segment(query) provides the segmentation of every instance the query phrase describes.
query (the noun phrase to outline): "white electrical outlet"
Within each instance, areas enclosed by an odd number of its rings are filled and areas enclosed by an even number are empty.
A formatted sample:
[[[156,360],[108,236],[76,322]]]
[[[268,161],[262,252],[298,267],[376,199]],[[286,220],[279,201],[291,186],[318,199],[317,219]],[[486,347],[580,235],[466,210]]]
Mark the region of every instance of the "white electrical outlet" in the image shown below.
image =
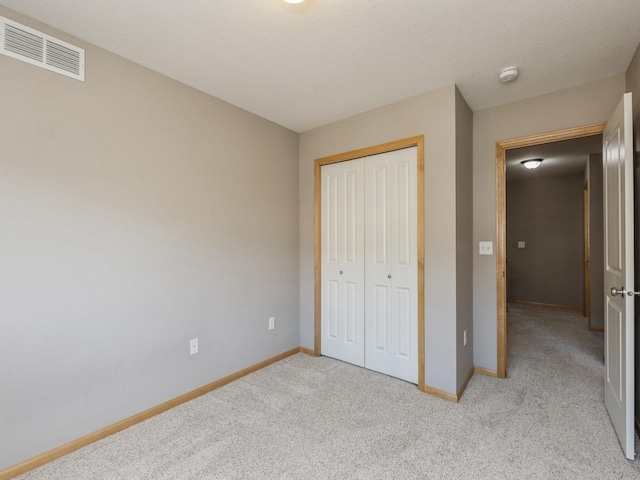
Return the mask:
[[[463,345],[466,346],[467,344],[467,332],[466,328],[463,332]]]
[[[273,330],[275,327],[275,317],[269,317],[269,330]]]
[[[190,355],[192,355],[197,354],[199,350],[198,339],[199,338],[195,338],[190,340]]]

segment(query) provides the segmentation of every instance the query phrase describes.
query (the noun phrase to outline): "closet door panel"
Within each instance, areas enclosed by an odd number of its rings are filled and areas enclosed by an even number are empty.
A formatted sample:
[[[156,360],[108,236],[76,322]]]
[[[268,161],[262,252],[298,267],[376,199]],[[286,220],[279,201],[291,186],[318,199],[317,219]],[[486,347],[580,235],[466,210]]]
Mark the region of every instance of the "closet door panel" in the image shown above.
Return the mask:
[[[344,286],[345,294],[345,342],[352,345],[357,345],[358,337],[358,324],[359,320],[358,316],[359,314],[357,288],[357,284],[353,282],[345,282]]]
[[[387,183],[388,185],[387,165],[372,165],[372,170],[373,176],[370,195],[372,200],[372,208],[369,210],[370,214],[365,217],[365,223],[374,233],[371,239],[367,239],[364,246],[367,250],[372,249],[375,253],[375,263],[377,267],[384,267],[387,265],[388,247],[388,226],[387,222],[388,206]]]
[[[411,224],[412,217],[411,216],[411,194],[412,194],[409,162],[396,165],[396,181],[397,185],[395,210],[396,216],[395,221],[396,243],[395,241],[396,255],[396,262],[397,266],[410,266],[411,260],[411,238],[412,233]]]
[[[327,335],[330,340],[338,340],[339,307],[338,300],[338,290],[339,286],[337,281],[328,280],[326,286],[326,301],[327,331]]]
[[[322,235],[321,256],[321,312],[322,354],[364,367],[364,219],[363,210],[364,182],[363,160],[352,161],[322,166],[321,231]]]
[[[412,345],[411,341],[412,337],[411,321],[412,313],[411,302],[414,296],[411,295],[411,290],[407,288],[396,288],[395,292],[397,296],[395,303],[396,310],[393,316],[398,319],[394,333],[398,347],[397,352],[397,356],[412,359]]]
[[[417,383],[417,201],[416,171],[417,167],[417,152],[415,147],[368,157],[365,163],[365,237],[366,241],[365,258],[365,367],[383,373]],[[380,302],[378,298],[383,289],[386,293],[386,302]],[[379,347],[384,327],[385,349]],[[379,320],[385,318],[384,324]]]
[[[394,293],[392,306],[393,330],[392,336],[394,348],[388,374],[417,383],[418,367],[417,357],[418,353],[417,330],[417,174],[417,149],[398,150],[393,162],[395,189],[392,203],[393,217],[391,224],[391,262],[393,266],[392,284]]]
[[[376,285],[373,290],[375,297],[371,302],[376,306],[370,313],[369,324],[374,327],[365,330],[365,337],[372,337],[371,339],[376,351],[385,354],[388,350],[389,346],[388,341],[388,288],[384,285]],[[365,365],[367,363],[365,357]]]

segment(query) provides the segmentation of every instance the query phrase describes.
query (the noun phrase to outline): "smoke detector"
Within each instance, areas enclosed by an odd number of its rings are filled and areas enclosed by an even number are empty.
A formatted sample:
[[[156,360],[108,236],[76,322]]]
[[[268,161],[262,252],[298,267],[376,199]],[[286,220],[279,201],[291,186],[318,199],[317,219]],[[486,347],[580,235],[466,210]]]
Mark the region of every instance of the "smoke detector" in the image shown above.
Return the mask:
[[[518,67],[514,66],[510,66],[502,69],[499,74],[499,78],[500,82],[505,83],[511,82],[517,79],[519,74]]]

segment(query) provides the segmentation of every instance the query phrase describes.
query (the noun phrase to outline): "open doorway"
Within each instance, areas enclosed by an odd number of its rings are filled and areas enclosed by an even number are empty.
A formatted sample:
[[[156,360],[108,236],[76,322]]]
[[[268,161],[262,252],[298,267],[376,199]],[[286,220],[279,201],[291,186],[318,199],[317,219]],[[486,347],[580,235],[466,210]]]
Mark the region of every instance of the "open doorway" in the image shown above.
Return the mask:
[[[518,303],[576,310],[589,319],[588,328],[602,332],[604,324],[602,208],[602,134],[512,149],[506,152],[506,294],[508,303]]]
[[[507,219],[506,176],[507,152],[512,150],[549,144],[560,141],[577,139],[596,136],[603,134],[605,123],[586,126],[498,142],[496,146],[497,198],[496,206],[497,226],[497,242],[496,246],[497,264],[497,293],[498,327],[498,355],[497,376],[501,378],[505,377],[507,373],[507,258]]]

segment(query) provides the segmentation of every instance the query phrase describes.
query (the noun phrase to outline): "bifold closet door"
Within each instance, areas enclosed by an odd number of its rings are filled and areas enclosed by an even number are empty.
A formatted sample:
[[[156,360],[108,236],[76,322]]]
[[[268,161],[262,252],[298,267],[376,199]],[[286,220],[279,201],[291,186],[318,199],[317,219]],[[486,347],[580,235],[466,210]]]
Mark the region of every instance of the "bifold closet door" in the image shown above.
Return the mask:
[[[321,353],[325,355],[418,384],[417,296],[417,148],[409,148],[349,161],[326,165],[321,168]]]
[[[360,366],[365,364],[364,342],[365,338],[364,325],[364,281],[365,277],[364,254],[364,159],[358,159],[322,166],[321,171],[321,306],[322,354]]]
[[[398,378],[418,384],[417,273],[417,148],[408,148],[368,157],[365,162],[365,367]]]

